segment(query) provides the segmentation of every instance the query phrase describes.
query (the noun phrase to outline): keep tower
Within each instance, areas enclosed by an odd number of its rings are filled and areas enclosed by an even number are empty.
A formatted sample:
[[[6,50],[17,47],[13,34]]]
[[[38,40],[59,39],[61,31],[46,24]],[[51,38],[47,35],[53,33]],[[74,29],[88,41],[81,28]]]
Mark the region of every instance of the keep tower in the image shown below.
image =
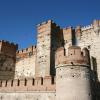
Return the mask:
[[[48,21],[42,23],[38,25],[37,26],[37,33],[38,31],[37,38],[37,50],[36,61],[36,65],[35,76],[38,77],[43,77],[52,75],[53,77],[55,74],[55,53],[56,49],[62,45],[63,43],[62,44],[63,40],[62,31],[59,26],[55,24],[52,20],[48,20]]]

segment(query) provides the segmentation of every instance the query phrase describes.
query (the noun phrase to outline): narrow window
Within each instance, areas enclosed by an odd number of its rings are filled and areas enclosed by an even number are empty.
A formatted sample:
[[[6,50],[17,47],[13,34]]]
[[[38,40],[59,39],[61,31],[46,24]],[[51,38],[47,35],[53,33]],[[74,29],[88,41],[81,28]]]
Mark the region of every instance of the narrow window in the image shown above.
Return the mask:
[[[11,82],[11,88],[13,85],[13,79]]]
[[[54,77],[52,77],[51,84],[54,84]]]
[[[32,85],[34,85],[34,79],[33,77]]]
[[[25,79],[25,84],[24,84],[26,87],[27,83],[27,79]]]
[[[20,80],[18,78],[18,82],[17,86],[21,85],[20,84]]]
[[[43,85],[43,78],[41,78],[41,85]]]
[[[7,87],[7,79],[6,82],[5,87]]]

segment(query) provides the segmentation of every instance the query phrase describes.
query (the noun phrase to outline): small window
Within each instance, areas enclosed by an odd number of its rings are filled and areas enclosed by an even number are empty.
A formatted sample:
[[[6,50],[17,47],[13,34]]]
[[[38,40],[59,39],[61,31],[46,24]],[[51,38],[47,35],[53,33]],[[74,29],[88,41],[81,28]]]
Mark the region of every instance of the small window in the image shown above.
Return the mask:
[[[70,63],[73,65],[73,62]]]

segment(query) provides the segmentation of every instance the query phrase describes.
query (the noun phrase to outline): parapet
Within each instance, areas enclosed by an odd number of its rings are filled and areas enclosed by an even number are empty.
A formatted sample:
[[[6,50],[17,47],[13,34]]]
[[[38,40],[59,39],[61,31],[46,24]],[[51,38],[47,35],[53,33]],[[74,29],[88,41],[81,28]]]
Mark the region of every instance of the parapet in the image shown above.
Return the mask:
[[[88,51],[84,49],[81,51],[81,48],[77,46],[72,46],[68,48],[68,56],[64,54],[66,54],[66,50],[65,52],[64,47],[59,48],[56,52],[56,66],[60,65],[61,64],[75,65],[89,65],[89,55]]]
[[[36,51],[36,46],[31,46],[31,47],[20,50],[19,49],[16,53],[18,54],[27,53],[31,52]]]
[[[55,91],[55,77],[48,76],[50,77],[44,77],[46,78],[39,77],[28,79],[18,80],[20,79],[14,80],[1,80],[0,83],[0,91],[3,92],[7,92],[22,91]]]
[[[92,25],[88,25],[81,28],[82,31],[93,29],[93,25],[91,24]]]
[[[19,59],[19,57],[22,58],[28,57],[32,55],[35,55],[36,53],[36,46],[31,46],[31,47],[20,50],[19,49],[16,53],[16,55]]]
[[[14,44],[13,42],[10,43],[9,41],[1,40],[0,41],[0,45],[1,43],[3,47],[3,45],[6,46],[15,47],[17,51],[18,48],[18,44]]]
[[[82,31],[93,29],[93,28],[98,27],[100,26],[100,20],[94,20],[91,25],[88,25],[81,28]]]

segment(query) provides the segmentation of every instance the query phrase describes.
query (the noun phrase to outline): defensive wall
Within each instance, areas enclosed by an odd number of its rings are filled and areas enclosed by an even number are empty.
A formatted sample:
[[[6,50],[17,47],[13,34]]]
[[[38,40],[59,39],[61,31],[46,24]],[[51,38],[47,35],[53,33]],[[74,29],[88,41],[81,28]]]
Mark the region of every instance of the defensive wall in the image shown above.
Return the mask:
[[[17,51],[16,54],[16,64],[15,75],[15,79],[19,79],[17,78],[21,79],[26,78],[30,78],[34,77],[35,73],[35,69],[36,57],[36,46],[31,46],[31,47],[21,50]]]
[[[55,91],[55,84],[56,80],[55,82],[55,77],[51,77],[49,76],[44,78],[40,77],[30,79],[26,79],[26,78],[22,80],[18,79],[12,80],[1,80],[0,83],[0,92],[10,92],[25,91]]]
[[[9,100],[7,99],[12,100],[55,100],[55,95],[56,97],[55,91],[56,93],[55,84],[55,77],[52,77],[48,76],[44,78],[40,77],[28,79],[19,80],[21,79],[10,80],[6,80],[0,81],[0,100]]]

